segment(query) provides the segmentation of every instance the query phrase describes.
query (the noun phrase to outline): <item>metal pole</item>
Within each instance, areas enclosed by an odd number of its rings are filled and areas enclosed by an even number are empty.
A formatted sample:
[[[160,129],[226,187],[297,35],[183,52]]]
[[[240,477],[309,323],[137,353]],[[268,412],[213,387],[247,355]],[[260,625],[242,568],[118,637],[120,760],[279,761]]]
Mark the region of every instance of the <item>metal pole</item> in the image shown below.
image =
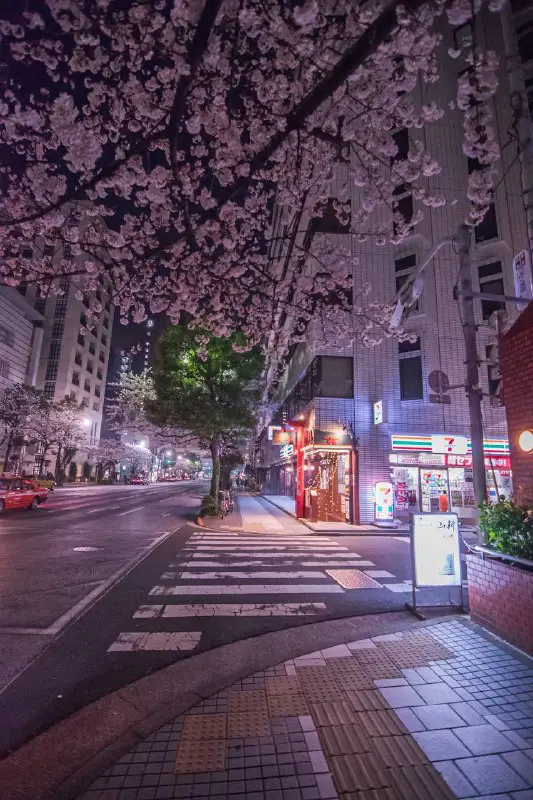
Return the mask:
[[[468,401],[470,421],[470,433],[472,453],[474,491],[476,506],[487,499],[487,487],[483,446],[482,391],[479,382],[479,360],[477,348],[477,331],[474,310],[474,300],[472,296],[472,282],[470,258],[470,230],[468,226],[462,224],[458,230],[456,242],[460,259],[460,267],[459,280],[461,290],[462,322],[465,344],[466,380],[466,390]]]

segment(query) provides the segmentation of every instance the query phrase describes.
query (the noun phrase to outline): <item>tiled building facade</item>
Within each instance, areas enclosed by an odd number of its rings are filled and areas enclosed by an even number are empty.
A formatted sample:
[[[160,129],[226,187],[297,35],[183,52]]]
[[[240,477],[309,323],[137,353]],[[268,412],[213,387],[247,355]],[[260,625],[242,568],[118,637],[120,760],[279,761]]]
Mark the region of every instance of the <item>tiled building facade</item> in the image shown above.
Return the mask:
[[[338,362],[343,371],[350,362],[353,378],[350,388],[309,383],[301,387],[315,354],[301,345],[287,367],[273,401],[281,407],[270,423],[277,424],[302,416],[306,429],[333,433],[339,443],[351,433],[355,439],[356,458],[351,521],[371,522],[375,515],[374,496],[376,482],[394,479],[397,510],[438,510],[438,498],[446,491],[448,502],[465,519],[475,515],[468,450],[469,418],[465,390],[464,345],[459,306],[453,296],[460,264],[451,244],[439,250],[428,270],[419,306],[411,313],[404,327],[418,334],[417,344],[400,344],[392,338],[373,348],[366,348],[358,341],[343,350],[322,348],[320,354],[344,359]],[[411,147],[419,139],[437,157],[443,169],[426,187],[444,195],[447,204],[440,208],[423,208],[424,220],[400,246],[377,247],[371,240],[361,245],[353,235],[345,233],[327,234],[332,249],[339,247],[353,254],[355,287],[372,284],[371,299],[388,304],[409,273],[418,268],[436,243],[453,234],[468,215],[466,192],[469,169],[475,167],[462,152],[463,134],[461,116],[457,110],[449,110],[442,120],[423,129],[399,132],[398,147]],[[508,135],[510,121],[509,84],[502,65],[499,86],[493,104],[494,120],[501,151],[500,175],[492,208],[472,236],[471,258],[474,290],[514,296],[512,257],[529,246],[521,180],[521,168]],[[488,324],[492,312],[502,307],[512,321],[517,313],[513,305],[484,300],[476,302],[476,310],[487,458],[500,455],[500,460],[487,465],[489,484],[496,479],[498,493],[510,491],[504,409],[499,406],[497,369],[489,363],[494,333]],[[292,455],[270,444],[266,428],[260,436],[258,459],[267,492],[290,494],[294,489]],[[419,104],[437,101],[440,107],[449,109],[455,98],[457,74],[436,84],[417,88]],[[483,37],[485,45],[499,53],[501,65],[505,63],[502,30],[497,17],[488,15],[477,19],[477,35]],[[453,47],[457,38],[470,35],[467,27],[459,31],[443,30],[443,51]],[[441,452],[436,434],[457,436],[458,449]],[[334,470],[340,487],[347,464]],[[351,186],[352,209],[358,206],[357,187]],[[379,418],[374,422],[374,403],[381,402]],[[317,488],[321,479],[310,480],[306,473],[306,483]],[[450,68],[465,69],[460,58]],[[283,225],[283,213],[278,213],[278,226]],[[306,465],[310,473],[318,466]],[[332,196],[338,196],[333,185]]]

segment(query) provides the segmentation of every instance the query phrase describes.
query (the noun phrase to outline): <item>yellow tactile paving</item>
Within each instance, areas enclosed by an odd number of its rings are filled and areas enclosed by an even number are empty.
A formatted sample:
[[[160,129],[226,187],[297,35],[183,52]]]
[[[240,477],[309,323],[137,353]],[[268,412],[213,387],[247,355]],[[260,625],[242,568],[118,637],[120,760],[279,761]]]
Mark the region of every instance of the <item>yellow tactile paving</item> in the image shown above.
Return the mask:
[[[289,695],[268,695],[268,713],[270,718],[283,717],[287,717],[305,715],[309,715],[309,707],[306,698],[303,694],[295,694]]]
[[[388,708],[380,692],[374,689],[359,689],[357,690],[347,690],[344,694],[353,710],[357,712],[362,711],[378,710]]]
[[[209,740],[222,739],[226,738],[226,714],[221,713],[217,714],[198,714],[185,716],[182,739],[198,741],[201,740]]]
[[[298,676],[280,676],[276,677],[270,677],[265,679],[265,687],[267,695],[284,695],[294,693],[302,693],[302,688]]]
[[[249,690],[251,691],[229,691],[228,698],[229,703],[228,708],[229,712],[239,712],[254,711],[261,712],[265,715],[267,711],[266,695],[264,691]]]

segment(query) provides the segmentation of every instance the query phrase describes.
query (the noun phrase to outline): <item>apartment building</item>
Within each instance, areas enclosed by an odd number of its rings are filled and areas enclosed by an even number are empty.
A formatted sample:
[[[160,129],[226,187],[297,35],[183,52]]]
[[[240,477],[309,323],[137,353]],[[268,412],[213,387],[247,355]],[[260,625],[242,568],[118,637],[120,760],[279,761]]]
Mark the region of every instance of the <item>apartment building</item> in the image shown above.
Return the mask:
[[[385,338],[378,347],[366,348],[357,340],[343,348],[312,350],[309,345],[298,345],[271,399],[276,411],[259,436],[256,463],[266,493],[295,497],[298,480],[305,486],[302,507],[295,509],[299,515],[317,519],[367,523],[379,518],[406,517],[413,510],[431,511],[439,509],[439,499],[445,491],[450,508],[466,521],[475,517],[467,399],[465,393],[464,343],[460,310],[453,294],[458,275],[458,256],[448,244],[437,253],[426,273],[424,288],[404,327],[417,336],[414,343]],[[330,250],[349,251],[354,260],[353,277],[356,290],[370,282],[372,300],[390,303],[405,281],[419,268],[436,243],[453,234],[468,214],[466,191],[468,175],[478,165],[463,154],[462,118],[453,105],[459,72],[466,67],[460,59],[447,65],[448,80],[416,89],[419,104],[435,101],[448,111],[444,118],[420,131],[403,129],[396,132],[397,159],[405,158],[416,140],[421,138],[429,151],[437,155],[443,171],[427,185],[445,196],[446,206],[423,209],[424,219],[399,246],[376,247],[371,240],[363,244],[330,214],[314,224],[314,236],[325,237]],[[500,177],[492,205],[482,223],[473,232],[471,254],[474,289],[495,295],[514,295],[513,256],[530,248],[522,184],[523,170],[508,133],[512,119],[502,24],[496,15],[486,13],[476,19],[476,35],[500,55],[500,84],[493,103],[494,123],[501,151]],[[476,303],[482,389],[487,479],[492,496],[511,493],[512,487],[505,415],[500,394],[500,378],[494,359],[494,311],[505,311],[510,322],[518,315],[514,304],[484,299]],[[408,185],[397,188],[397,209],[408,223],[418,209]],[[443,53],[473,33],[469,23],[458,29],[443,28]],[[273,239],[283,231],[284,211],[277,208]],[[286,438],[275,430],[288,422],[294,430]],[[358,188],[350,186],[352,209],[358,208]],[[521,54],[533,60],[533,47],[524,48],[522,36]],[[296,450],[303,449],[304,459],[296,464]],[[332,185],[332,199],[339,197],[337,186]]]

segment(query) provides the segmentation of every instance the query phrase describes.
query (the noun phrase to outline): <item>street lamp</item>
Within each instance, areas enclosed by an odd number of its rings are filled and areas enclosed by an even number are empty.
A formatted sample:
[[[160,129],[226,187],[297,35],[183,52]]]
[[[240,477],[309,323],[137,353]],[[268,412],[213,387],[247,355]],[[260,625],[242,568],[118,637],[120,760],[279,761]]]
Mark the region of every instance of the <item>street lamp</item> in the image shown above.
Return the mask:
[[[91,419],[86,417],[83,421],[83,425],[86,427],[90,427],[91,425]]]

